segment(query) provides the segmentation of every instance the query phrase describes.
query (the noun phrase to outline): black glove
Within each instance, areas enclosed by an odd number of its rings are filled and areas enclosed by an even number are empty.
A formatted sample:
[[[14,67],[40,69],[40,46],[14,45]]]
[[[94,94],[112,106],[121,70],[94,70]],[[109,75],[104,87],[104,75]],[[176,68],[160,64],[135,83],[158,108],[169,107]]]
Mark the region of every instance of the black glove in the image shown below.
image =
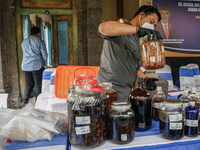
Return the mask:
[[[152,36],[153,34],[152,39],[155,40],[155,36],[158,40],[162,40],[161,34],[158,32],[159,31],[144,28],[140,27],[139,26],[137,33],[139,36],[140,37],[144,37],[142,36],[148,35],[148,40],[150,40],[151,36],[151,34]]]
[[[148,78],[146,82],[147,90],[153,91],[154,90],[158,87],[157,86],[155,82],[156,81],[158,81],[158,79],[154,78]]]

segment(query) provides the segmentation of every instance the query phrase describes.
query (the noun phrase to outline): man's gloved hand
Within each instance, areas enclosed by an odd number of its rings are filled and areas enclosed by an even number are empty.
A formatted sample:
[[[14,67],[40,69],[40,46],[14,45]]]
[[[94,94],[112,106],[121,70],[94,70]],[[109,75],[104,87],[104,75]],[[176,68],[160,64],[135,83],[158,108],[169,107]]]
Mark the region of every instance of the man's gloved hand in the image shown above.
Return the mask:
[[[152,36],[153,34],[152,39],[155,40],[155,36],[158,40],[162,40],[161,34],[158,32],[159,31],[144,28],[140,27],[139,26],[137,33],[139,36],[140,37],[144,37],[142,36],[148,35],[148,40],[150,40],[151,34]]]
[[[153,91],[154,90],[158,87],[157,86],[155,82],[156,81],[158,81],[158,79],[154,78],[148,78],[146,81],[147,90]]]

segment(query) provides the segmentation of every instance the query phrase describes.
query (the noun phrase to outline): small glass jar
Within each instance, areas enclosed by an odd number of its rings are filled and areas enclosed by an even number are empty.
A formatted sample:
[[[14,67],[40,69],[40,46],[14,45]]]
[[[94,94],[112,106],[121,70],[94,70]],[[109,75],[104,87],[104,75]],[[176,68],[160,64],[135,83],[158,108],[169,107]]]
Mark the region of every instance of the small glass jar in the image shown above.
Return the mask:
[[[181,139],[184,135],[184,112],[182,109],[182,103],[180,100],[176,99],[168,99],[163,102],[163,106],[160,110],[159,119],[160,117],[160,132],[162,135],[162,137],[172,140],[176,140]]]
[[[69,136],[69,140],[71,144],[75,147],[83,149],[95,148],[103,143],[103,130],[101,125],[102,123],[102,98],[101,94],[104,88],[98,85],[97,84],[97,80],[95,79],[87,79],[83,80],[77,80],[75,83],[75,89],[70,91],[70,93],[67,99],[68,111],[68,116]]]
[[[146,69],[159,69],[164,67],[166,63],[165,58],[165,54],[164,47],[163,43],[159,40],[155,39],[157,40],[148,40],[148,39],[146,35],[143,39],[144,42],[141,45],[141,50],[143,63],[142,67],[144,67]]]
[[[117,102],[112,102],[111,106],[111,110],[109,116],[109,123],[110,141],[117,144],[124,144],[129,143],[134,139],[135,135],[135,116],[133,111],[131,108],[131,103],[127,101],[115,101]]]
[[[155,121],[159,121],[159,113],[160,109],[163,105],[163,102],[165,98],[165,95],[162,90],[162,87],[158,86],[157,85],[157,90],[152,99],[152,117]]]
[[[140,76],[137,80],[137,88],[130,93],[129,96],[129,100],[131,103],[131,107],[135,114],[135,130],[138,131],[143,131],[147,130],[151,127],[152,123],[152,114],[151,116],[152,110],[152,99],[150,93],[143,89],[143,78],[140,78]]]

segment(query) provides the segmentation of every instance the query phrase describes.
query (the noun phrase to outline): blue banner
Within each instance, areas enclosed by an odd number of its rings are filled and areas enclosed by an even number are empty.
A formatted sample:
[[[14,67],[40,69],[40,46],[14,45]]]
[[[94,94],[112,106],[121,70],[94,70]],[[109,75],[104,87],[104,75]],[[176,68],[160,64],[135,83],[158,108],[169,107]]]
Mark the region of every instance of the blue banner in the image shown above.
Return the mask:
[[[158,30],[163,38],[163,42],[164,44],[165,50],[175,52],[181,53],[200,54],[200,46],[199,42],[200,36],[200,0],[153,0],[153,5],[157,6],[162,18],[155,29],[156,30]],[[175,57],[179,57],[178,55]]]

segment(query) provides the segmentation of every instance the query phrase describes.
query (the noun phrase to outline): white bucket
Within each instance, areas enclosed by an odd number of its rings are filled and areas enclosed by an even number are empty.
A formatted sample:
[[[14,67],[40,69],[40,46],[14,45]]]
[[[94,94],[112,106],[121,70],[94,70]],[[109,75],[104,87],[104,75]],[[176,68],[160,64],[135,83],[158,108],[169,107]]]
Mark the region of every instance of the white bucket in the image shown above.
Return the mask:
[[[8,94],[6,93],[0,93],[0,107],[5,108],[7,108],[7,102]]]

